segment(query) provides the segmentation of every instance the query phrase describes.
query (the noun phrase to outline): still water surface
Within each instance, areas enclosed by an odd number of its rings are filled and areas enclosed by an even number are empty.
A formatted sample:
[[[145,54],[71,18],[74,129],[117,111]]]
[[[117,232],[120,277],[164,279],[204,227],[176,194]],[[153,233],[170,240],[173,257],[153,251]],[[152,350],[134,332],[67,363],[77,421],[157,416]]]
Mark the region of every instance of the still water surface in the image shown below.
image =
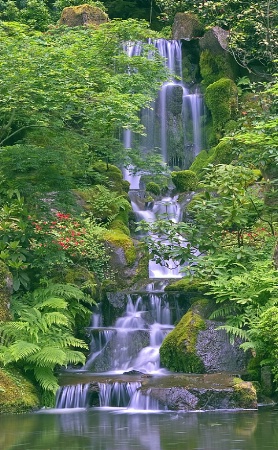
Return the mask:
[[[257,411],[217,412],[193,412],[189,413],[161,412],[134,412],[114,409],[70,410],[57,410],[21,415],[5,415],[0,417],[0,446],[1,450],[103,450],[242,450],[278,450],[278,410],[274,408],[261,408]]]

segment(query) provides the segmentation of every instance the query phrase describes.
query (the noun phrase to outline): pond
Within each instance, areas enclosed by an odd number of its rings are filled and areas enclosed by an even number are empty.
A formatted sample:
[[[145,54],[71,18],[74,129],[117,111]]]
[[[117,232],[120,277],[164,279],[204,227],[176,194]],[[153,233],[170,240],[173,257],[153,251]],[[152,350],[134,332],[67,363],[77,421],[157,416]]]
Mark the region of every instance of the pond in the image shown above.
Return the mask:
[[[88,449],[101,450],[207,450],[277,450],[278,444],[278,410],[274,407],[270,408],[260,407],[259,410],[239,411],[187,412],[144,412],[110,408],[47,410],[21,415],[1,415],[0,449],[5,450],[84,450]]]

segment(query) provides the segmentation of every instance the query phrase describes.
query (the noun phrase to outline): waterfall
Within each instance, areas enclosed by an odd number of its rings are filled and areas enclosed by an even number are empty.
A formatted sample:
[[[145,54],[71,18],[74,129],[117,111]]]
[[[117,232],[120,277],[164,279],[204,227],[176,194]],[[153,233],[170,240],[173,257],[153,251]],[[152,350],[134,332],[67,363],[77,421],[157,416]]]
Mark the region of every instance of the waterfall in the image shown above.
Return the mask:
[[[152,394],[152,389],[144,389],[144,377],[161,377],[170,373],[160,365],[160,347],[164,339],[188,308],[183,297],[180,301],[164,292],[165,284],[161,281],[147,284],[144,293],[126,293],[112,300],[109,306],[95,312],[87,331],[91,338],[90,353],[84,366],[76,372],[87,380],[82,384],[61,387],[57,394],[56,408],[72,408],[97,406],[101,408],[111,407],[141,410],[158,410],[165,409]],[[138,148],[145,154],[150,153],[159,148],[164,162],[171,167],[178,165],[182,168],[186,168],[202,148],[201,118],[202,114],[202,97],[196,89],[193,93],[182,81],[182,46],[180,41],[168,41],[160,39],[152,42],[164,59],[172,78],[163,85],[156,99],[150,106],[141,110],[141,122],[145,127],[146,135],[139,138],[129,130],[123,130],[122,140],[125,148]],[[151,203],[145,201],[145,192],[140,185],[140,174],[134,175],[132,165],[124,169],[124,178],[130,182],[130,198],[133,209],[138,221],[143,220],[152,222],[162,215],[175,222],[181,220],[181,209],[177,197],[167,196]],[[167,261],[164,267],[150,260],[148,276],[152,279],[163,279],[181,277],[177,264],[173,261]],[[141,49],[140,44],[127,43],[124,49],[130,57],[140,54]],[[176,148],[182,149],[181,153],[176,152]],[[108,314],[109,307],[114,313]]]
[[[118,305],[123,311],[120,317],[112,320],[108,327],[98,326],[109,321],[109,317],[104,317],[107,305],[102,312],[102,306],[98,311],[96,320],[91,320],[91,326],[86,329],[91,336],[90,354],[84,367],[77,371],[68,371],[70,377],[79,376],[86,380],[82,383],[62,386],[57,393],[56,400],[56,408],[89,408],[93,406],[104,407],[126,408],[132,410],[159,410],[164,409],[149,391],[142,390],[142,377],[161,376],[170,373],[160,366],[160,360],[159,349],[166,335],[174,328],[174,324],[184,313],[184,299],[178,294],[168,294],[163,291],[165,285],[160,282],[155,285],[158,290],[154,291],[153,286],[146,286],[146,291],[139,293],[124,294],[121,300],[117,299]],[[113,297],[111,293],[111,300],[113,305]]]

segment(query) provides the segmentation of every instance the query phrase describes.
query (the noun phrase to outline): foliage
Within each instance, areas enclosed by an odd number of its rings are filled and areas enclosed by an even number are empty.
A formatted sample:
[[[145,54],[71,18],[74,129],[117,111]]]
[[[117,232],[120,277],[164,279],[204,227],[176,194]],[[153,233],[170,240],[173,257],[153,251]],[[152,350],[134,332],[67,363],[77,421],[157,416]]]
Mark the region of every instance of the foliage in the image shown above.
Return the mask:
[[[277,25],[277,9],[275,0],[213,0],[198,2],[191,0],[156,0],[157,5],[161,8],[163,20],[172,23],[174,17],[177,12],[187,12],[194,13],[198,16],[205,26],[219,26],[229,31],[229,50],[243,67],[247,67],[249,70],[252,65],[260,65],[259,71],[263,72],[267,71],[271,72],[275,66],[275,57],[278,46]]]
[[[88,218],[77,218],[65,213],[57,212],[51,220],[34,220],[30,219],[33,227],[33,235],[29,242],[30,248],[32,255],[32,267],[40,271],[40,276],[44,276],[51,273],[53,277],[55,272],[74,265],[82,265],[95,273],[100,279],[104,278],[107,271],[107,265],[109,258],[102,243],[102,236],[103,230],[92,220]]]
[[[178,192],[185,192],[194,191],[197,187],[198,182],[197,179],[195,172],[194,172],[190,170],[183,170],[181,171],[173,171],[171,174],[172,180]]]
[[[65,366],[70,363],[76,364],[85,362],[85,356],[74,348],[88,348],[84,342],[74,337],[72,333],[74,318],[76,314],[82,313],[82,306],[79,300],[93,301],[86,298],[83,293],[75,287],[58,285],[53,285],[48,287],[39,289],[27,298],[29,304],[22,303],[16,307],[16,321],[5,322],[0,325],[1,340],[0,353],[0,361],[5,365],[16,363],[27,371],[31,371],[43,390],[54,392],[58,389],[57,380],[54,371],[57,366]],[[79,307],[76,307],[76,301]]]
[[[152,225],[142,221],[137,228],[148,232],[145,241],[151,253],[151,257],[160,263],[169,259],[173,259],[182,263],[188,262],[187,271],[191,268],[191,262],[195,263],[198,259],[197,271],[200,264],[200,255],[212,254],[224,248],[234,248],[238,260],[244,256],[245,246],[249,246],[250,240],[248,234],[256,222],[263,219],[268,223],[270,235],[273,230],[272,223],[264,216],[263,203],[258,197],[254,188],[249,185],[254,182],[255,176],[251,169],[229,165],[219,165],[209,168],[203,182],[199,184],[199,188],[204,190],[203,195],[195,199],[191,211],[194,216],[194,221],[175,223],[167,218],[161,218]]]
[[[31,128],[39,128],[52,127],[57,133],[69,128],[86,137],[89,146],[93,141],[92,150],[102,150],[104,136],[106,141],[114,142],[114,133],[121,126],[140,131],[138,112],[143,106],[147,106],[166,75],[161,59],[155,50],[152,59],[148,59],[150,44],[143,45],[141,55],[135,58],[128,58],[121,41],[128,39],[137,41],[147,37],[148,33],[147,24],[135,21],[115,21],[100,26],[97,30],[68,28],[62,32],[61,28],[56,28],[45,34],[29,33],[27,28],[19,24],[2,23],[0,28],[1,48],[1,80],[0,89],[2,93],[0,131],[0,144],[13,143]],[[19,69],[11,73],[9,60]]]

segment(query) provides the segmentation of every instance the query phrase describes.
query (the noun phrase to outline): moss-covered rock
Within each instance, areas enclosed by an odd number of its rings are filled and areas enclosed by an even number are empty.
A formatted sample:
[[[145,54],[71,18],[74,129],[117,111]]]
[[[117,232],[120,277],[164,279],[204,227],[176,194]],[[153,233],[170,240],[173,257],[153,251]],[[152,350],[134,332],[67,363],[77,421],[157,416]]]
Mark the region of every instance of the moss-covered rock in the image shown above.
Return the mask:
[[[222,78],[228,78],[233,79],[233,72],[229,63],[225,55],[216,55],[209,50],[204,50],[200,56],[200,71],[202,78],[202,83],[204,86],[208,86],[218,80]]]
[[[5,265],[1,260],[0,263],[0,322],[3,321],[9,320],[10,318],[9,306],[10,302],[10,296],[12,292],[12,278],[11,274]]]
[[[60,20],[60,25],[66,25],[70,27],[82,26],[86,26],[90,25],[93,26],[97,26],[108,21],[108,16],[103,10],[98,7],[87,4],[81,4],[83,5],[73,6],[67,7],[63,9]]]
[[[34,386],[15,370],[0,369],[0,413],[20,413],[30,411],[39,408],[40,404],[39,396]]]
[[[121,194],[127,194],[129,187],[129,182],[123,179],[123,175],[121,170],[117,166],[110,164],[108,164],[103,161],[98,161],[93,164],[87,169],[87,176],[88,180],[91,184],[96,185],[101,184],[114,192]]]
[[[146,191],[152,193],[150,194],[158,195],[156,196],[160,195],[160,188],[158,184],[154,182],[148,182],[146,186]]]
[[[136,256],[136,249],[133,240],[128,236],[120,230],[114,230],[113,229],[104,231],[103,236],[104,241],[108,244],[114,253],[119,264],[131,266],[135,262]]]
[[[233,384],[234,391],[233,398],[239,408],[244,408],[244,409],[248,408],[257,407],[257,394],[256,390],[254,386],[251,382],[246,382],[239,378],[234,378],[234,386]]]
[[[204,27],[200,22],[197,16],[191,13],[181,13],[176,13],[175,17],[172,32],[173,39],[177,40],[182,39],[190,39],[202,36],[204,33]]]
[[[231,142],[227,140],[224,140],[218,143],[215,147],[213,147],[208,151],[203,150],[196,158],[190,167],[190,170],[195,172],[198,179],[201,180],[204,175],[204,169],[208,167],[211,164],[215,165],[220,164],[229,164],[233,161],[234,157],[233,150]]]
[[[183,317],[173,331],[168,334],[161,345],[160,352],[161,364],[168,369],[175,372],[196,373],[204,373],[204,365],[200,357],[197,356],[196,351],[196,344],[199,331],[205,328],[205,322],[200,315],[190,310]]]
[[[213,126],[216,133],[222,133],[223,129],[225,125],[228,121],[236,116],[237,104],[237,88],[235,84],[231,79],[227,78],[221,78],[208,86],[205,93],[205,100],[208,107],[211,112],[212,116]]]
[[[186,294],[200,294],[204,293],[208,290],[207,289],[205,285],[201,280],[197,279],[196,278],[192,279],[188,277],[184,277],[176,281],[175,281],[169,284],[165,287],[165,292],[172,291],[177,291],[182,292]]]
[[[175,171],[171,173],[172,180],[178,192],[188,192],[193,191],[197,188],[198,182],[195,172],[194,172],[190,170],[184,170],[180,171]]]

